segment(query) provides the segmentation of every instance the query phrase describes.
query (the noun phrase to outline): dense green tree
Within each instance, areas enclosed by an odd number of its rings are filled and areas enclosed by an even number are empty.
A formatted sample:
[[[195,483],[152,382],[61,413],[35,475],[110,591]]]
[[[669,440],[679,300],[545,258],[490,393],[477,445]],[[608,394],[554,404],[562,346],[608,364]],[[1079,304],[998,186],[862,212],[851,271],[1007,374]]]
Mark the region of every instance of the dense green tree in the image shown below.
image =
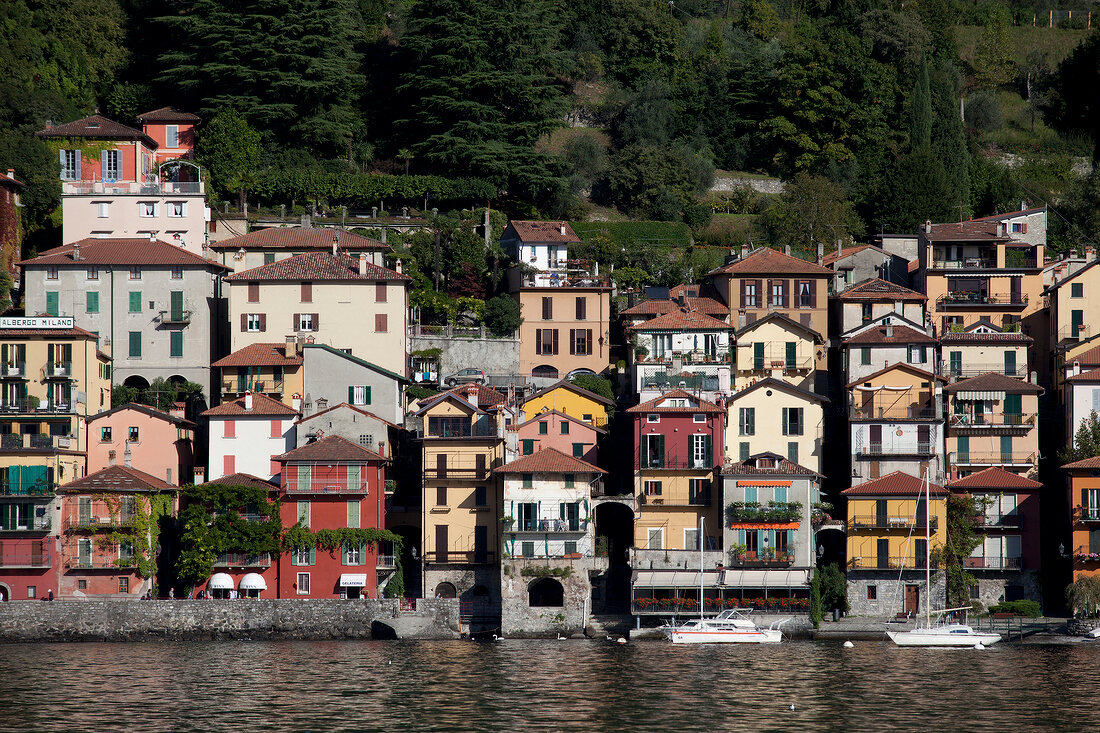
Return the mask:
[[[571,381],[580,388],[585,389],[607,399],[614,401],[615,397],[610,380],[596,375],[580,374],[573,377]]]
[[[501,294],[486,301],[484,312],[484,319],[486,326],[495,337],[504,337],[518,330],[523,320],[519,303],[513,298],[505,294]]]
[[[583,0],[570,6],[578,23],[582,24],[602,52],[603,62],[612,76],[628,87],[645,78],[668,78],[679,60],[682,27],[663,0]]]
[[[927,61],[922,58],[910,100],[910,149],[914,152],[931,152],[932,125],[932,102]]]
[[[872,57],[881,62],[893,65],[900,70],[918,68],[926,54],[931,49],[931,36],[918,17],[908,13],[876,8],[865,13],[860,20],[862,38],[870,46]]]
[[[707,189],[713,180],[713,167],[705,160],[685,147],[667,148],[643,145],[633,145],[622,149],[612,159],[609,174],[609,187],[613,202],[625,210],[634,212],[642,218],[665,218],[670,221],[679,219],[684,206],[693,202],[695,197]]]
[[[1100,419],[1094,409],[1077,429],[1074,435],[1073,443],[1059,453],[1059,459],[1064,463],[1069,463],[1100,455]]]
[[[1044,120],[1051,126],[1060,131],[1086,135],[1090,138],[1094,145],[1092,157],[1094,165],[1100,164],[1100,94],[1096,94],[1100,86],[1100,31],[1094,31],[1060,64],[1050,86],[1043,110]]]
[[[261,135],[236,110],[227,109],[221,111],[199,131],[197,143],[197,157],[209,173],[215,190],[224,195],[236,195],[242,208],[246,201],[248,187],[259,165],[261,154]]]
[[[913,232],[925,221],[946,221],[952,219],[952,206],[947,177],[942,162],[928,151],[912,153],[901,157],[882,181],[877,206],[873,220],[875,228],[886,231]]]
[[[991,9],[989,18],[985,25],[974,60],[974,65],[979,85],[989,88],[998,87],[1008,83],[1015,76],[1014,47],[1009,30],[1011,23],[1010,12],[1002,6],[994,5]]]
[[[959,112],[959,80],[957,71],[951,62],[941,61],[934,70],[931,77],[932,108],[931,151],[943,167],[946,184],[946,201],[950,209],[950,217],[960,220],[968,218],[971,214],[969,173],[970,165],[970,155]]]
[[[808,254],[816,253],[816,242],[832,243],[837,240],[847,240],[849,236],[861,234],[861,226],[842,186],[822,176],[799,172],[778,198],[776,205],[767,211],[764,217],[767,229],[773,242],[782,245],[789,245]]]

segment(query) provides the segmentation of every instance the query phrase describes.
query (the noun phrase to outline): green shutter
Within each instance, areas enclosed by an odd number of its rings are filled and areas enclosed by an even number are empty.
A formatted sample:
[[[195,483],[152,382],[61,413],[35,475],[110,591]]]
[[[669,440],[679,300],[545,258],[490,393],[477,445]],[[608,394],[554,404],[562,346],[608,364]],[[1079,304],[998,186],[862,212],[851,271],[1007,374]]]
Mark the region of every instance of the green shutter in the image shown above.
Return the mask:
[[[788,459],[793,463],[797,464],[799,460],[798,449],[798,442],[788,442]]]
[[[741,442],[739,445],[739,460],[743,461],[747,460],[750,456],[750,442]]]
[[[585,443],[573,443],[573,456],[577,458],[583,458]]]
[[[129,313],[138,313],[142,312],[141,302],[142,298],[142,294],[141,291],[129,291]]]
[[[183,291],[170,291],[170,317],[173,322],[179,322],[183,320]]]
[[[1006,436],[1000,436],[1000,443],[1001,461],[1005,463],[1012,463],[1012,444],[1013,440],[1012,436]]]
[[[47,315],[55,317],[59,315],[59,293],[56,291],[47,291],[46,296],[46,309]]]
[[[1007,376],[1016,376],[1016,352],[1013,350],[1006,350],[1004,353],[1004,371]]]
[[[871,361],[871,353],[869,347],[860,347],[860,353],[861,365],[870,365]]]
[[[665,435],[657,435],[658,447],[659,460],[658,467],[665,467]]]
[[[134,358],[140,358],[142,349],[141,338],[141,332],[135,332],[131,331],[129,334],[129,357]]]
[[[348,397],[347,401],[349,405],[355,405],[354,398],[354,393],[355,389],[354,386],[348,386]]]
[[[712,456],[712,440],[710,435],[704,435],[704,448],[705,464],[708,468],[713,467]]]
[[[95,314],[99,313],[99,293],[96,291],[86,291],[86,312],[89,314]]]
[[[172,331],[170,334],[170,357],[183,357],[183,331]]]
[[[969,436],[963,436],[961,435],[957,437],[957,462],[964,463],[969,461]]]
[[[785,353],[787,368],[792,369],[796,367],[797,357],[797,342],[786,342],[786,355]]]
[[[316,547],[310,547],[309,554],[309,565],[316,565]]]
[[[1006,394],[1004,401],[1004,412],[1006,416],[1006,423],[1011,424],[1019,424],[1019,417],[1022,413],[1022,394]],[[1015,421],[1011,421],[1010,415],[1016,417]]]
[[[754,350],[754,370],[760,371],[764,368],[764,342],[759,342],[753,344]]]

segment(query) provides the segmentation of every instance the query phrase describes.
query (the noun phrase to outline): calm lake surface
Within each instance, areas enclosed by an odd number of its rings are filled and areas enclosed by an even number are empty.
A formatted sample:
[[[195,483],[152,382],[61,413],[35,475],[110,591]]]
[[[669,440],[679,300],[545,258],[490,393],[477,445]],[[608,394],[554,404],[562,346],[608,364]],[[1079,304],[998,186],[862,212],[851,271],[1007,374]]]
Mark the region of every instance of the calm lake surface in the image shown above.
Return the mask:
[[[586,730],[769,730],[934,730],[939,731],[1100,730],[1100,645],[1001,645],[985,651],[903,649],[865,640],[846,650],[837,643],[791,642],[776,646],[675,647],[663,642],[637,641],[621,648],[601,641],[515,641],[495,643],[443,642],[228,642],[41,644],[0,645],[0,730],[296,730],[464,730]]]

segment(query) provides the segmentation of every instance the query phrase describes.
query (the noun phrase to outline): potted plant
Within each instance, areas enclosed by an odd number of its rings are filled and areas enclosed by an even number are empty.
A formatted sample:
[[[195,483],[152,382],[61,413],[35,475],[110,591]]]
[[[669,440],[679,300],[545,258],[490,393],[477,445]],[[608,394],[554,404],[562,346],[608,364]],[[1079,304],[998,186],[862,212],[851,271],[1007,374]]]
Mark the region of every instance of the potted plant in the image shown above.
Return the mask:
[[[649,353],[648,347],[643,346],[639,346],[635,348],[635,357],[638,362],[644,362]]]
[[[502,526],[502,531],[510,531],[512,528],[515,519],[511,516],[505,516],[500,519]]]

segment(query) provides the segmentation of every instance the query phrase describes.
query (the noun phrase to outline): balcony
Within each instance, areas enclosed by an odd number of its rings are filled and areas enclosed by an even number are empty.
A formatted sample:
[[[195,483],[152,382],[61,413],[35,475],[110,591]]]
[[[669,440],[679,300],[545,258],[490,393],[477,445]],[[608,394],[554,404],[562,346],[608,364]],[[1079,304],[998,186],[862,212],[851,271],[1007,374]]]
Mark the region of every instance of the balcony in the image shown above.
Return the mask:
[[[430,425],[421,437],[425,439],[492,438],[499,438],[495,423],[481,423],[472,426],[468,422],[464,424],[442,425]]]
[[[52,567],[52,555],[50,549],[52,545],[52,540],[36,540],[25,543],[20,543],[14,547],[10,545],[0,547],[0,568],[7,569],[35,569]]]
[[[995,269],[997,265],[995,256],[991,257],[985,256],[968,257],[963,259],[943,259],[933,258],[931,269],[953,270],[966,269]]]
[[[849,568],[854,569],[875,570],[896,570],[900,569],[915,570],[923,570],[927,567],[925,557],[903,557],[878,558],[874,557],[854,557],[849,560]],[[932,569],[938,569],[934,564]]]
[[[380,554],[376,556],[376,569],[394,569],[396,566],[396,560],[394,554]]]
[[[362,481],[357,482],[316,480],[305,481],[287,480],[282,487],[284,494],[326,494],[330,495],[343,494],[369,494],[369,483]]]
[[[1077,506],[1077,520],[1083,522],[1100,522],[1100,507],[1088,506],[1090,507]]]
[[[218,568],[266,568],[271,566],[271,557],[269,553],[263,553],[253,554],[241,552],[224,552],[219,555],[213,563],[213,567]]]
[[[5,379],[23,379],[26,375],[26,367],[25,363],[19,362],[14,362],[4,365],[0,369],[0,378]]]
[[[523,276],[521,288],[565,287],[610,288],[611,284],[608,275],[597,275],[589,273],[586,269],[571,269],[564,271],[528,273]]]
[[[753,502],[733,502],[728,505],[726,511],[727,519],[731,524],[756,523],[799,523],[802,518],[803,505],[798,502],[771,502],[767,505],[763,505]]]
[[[978,466],[987,467],[991,466],[1034,467],[1036,460],[1036,453],[1020,452],[1005,452],[995,451],[979,452],[972,451],[965,453],[958,453],[954,452],[949,454],[949,463],[954,466]]]
[[[637,496],[637,501],[640,506],[645,505],[654,505],[672,507],[690,507],[694,506],[701,507],[709,506],[711,502],[709,492],[693,496],[669,496],[654,494],[648,494],[642,493]]]
[[[795,552],[786,550],[768,551],[742,551],[735,549],[730,551],[730,566],[741,568],[787,568],[793,565],[795,561]]]
[[[474,551],[460,551],[456,550],[442,552],[430,551],[424,552],[424,562],[431,564],[490,564],[496,562],[497,553],[493,551],[478,552]]]
[[[97,556],[80,556],[66,558],[65,567],[76,570],[107,570],[126,569],[133,568],[136,564],[135,558],[117,558]]]
[[[104,508],[101,514],[83,514],[78,511],[72,511],[65,516],[63,523],[63,529],[70,531],[93,531],[101,529],[108,529],[133,526],[134,514],[128,510],[118,513],[110,513]]]
[[[475,480],[480,481],[489,479],[491,469],[486,466],[459,466],[447,465],[446,467],[434,466],[427,467],[423,471],[423,479],[428,480]]]
[[[937,420],[942,418],[942,413],[934,407],[930,406],[907,405],[893,406],[878,406],[874,405],[860,406],[852,406],[849,410],[851,420]]]
[[[48,364],[43,368],[43,375],[47,380],[68,379],[72,378],[73,374],[72,363],[60,363]]]
[[[222,379],[223,395],[243,395],[247,390],[256,393],[277,394],[282,395],[285,390],[285,384],[283,379],[263,379],[243,380],[235,378]]]
[[[639,470],[710,470],[714,468],[713,462],[704,460],[700,458],[674,455],[657,456],[646,456],[642,459],[643,465],[638,466]]]
[[[1012,514],[1010,515],[979,515],[974,517],[974,521],[979,529],[1017,529],[1023,527],[1023,517],[1019,514]]]
[[[49,532],[52,528],[52,519],[48,516],[24,517],[17,517],[0,524],[0,532]]]
[[[44,403],[39,399],[30,399],[16,400],[0,401],[0,414],[21,414],[68,413],[73,412],[73,405],[66,401],[57,401],[49,400]],[[54,377],[59,380],[65,377]]]
[[[935,447],[929,442],[922,441],[903,443],[899,441],[887,444],[879,443],[871,443],[856,450],[856,457],[860,459],[877,458],[887,456],[935,456]]]
[[[727,349],[713,354],[709,354],[701,351],[679,352],[667,352],[647,357],[643,364],[672,364],[678,362],[686,366],[697,365],[720,365],[732,363],[733,358]]]
[[[190,310],[162,310],[158,312],[162,325],[186,326],[191,323],[193,312]]]
[[[949,415],[947,423],[949,428],[956,430],[963,430],[977,432],[996,432],[1008,430],[1019,431],[1028,431],[1036,425],[1036,414],[995,413],[970,415],[963,413]]]
[[[1087,339],[1091,333],[1089,324],[1077,324],[1063,327],[1058,332],[1058,338],[1059,342],[1066,341],[1077,341]]]
[[[698,392],[702,391],[717,392],[720,384],[717,370],[714,370],[714,374],[700,373],[696,372],[689,375],[678,373],[671,373],[662,366],[659,371],[650,371],[644,368],[650,366],[648,362],[637,365],[642,375],[640,387],[642,389],[667,391],[674,388],[680,388],[692,392]]]
[[[129,195],[152,196],[177,195],[200,195],[204,193],[204,184],[199,181],[183,181],[179,182],[169,181],[163,181],[158,183],[125,181],[112,182],[108,181],[62,181],[62,195]]]
[[[49,483],[43,482],[24,482],[6,483],[0,483],[0,497],[52,497],[55,493],[55,487]]]
[[[1018,557],[969,557],[964,559],[964,567],[970,570],[1018,570],[1022,569],[1022,558]]]
[[[938,517],[934,516],[922,518],[918,517],[900,516],[861,515],[852,517],[849,523],[851,530],[900,530],[904,531],[915,530],[925,531],[926,527],[932,532],[936,532],[938,528]]]
[[[992,295],[986,292],[972,291],[956,291],[940,296],[937,301],[939,310],[973,307],[986,308],[995,308],[999,310],[1013,310],[1025,308],[1028,304],[1028,294],[1012,294]]]
[[[1026,366],[1022,364],[1006,366],[1003,362],[983,363],[968,362],[964,364],[958,363],[952,364],[947,361],[940,363],[938,371],[939,375],[946,378],[962,379],[969,378],[990,372],[1018,378],[1026,378],[1027,374]],[[947,351],[948,347],[946,345],[943,350]]]
[[[532,521],[515,523],[503,527],[504,531],[516,533],[529,532],[540,533],[583,533],[587,531],[589,524],[588,520],[580,519],[572,521],[557,519],[541,519]]]

